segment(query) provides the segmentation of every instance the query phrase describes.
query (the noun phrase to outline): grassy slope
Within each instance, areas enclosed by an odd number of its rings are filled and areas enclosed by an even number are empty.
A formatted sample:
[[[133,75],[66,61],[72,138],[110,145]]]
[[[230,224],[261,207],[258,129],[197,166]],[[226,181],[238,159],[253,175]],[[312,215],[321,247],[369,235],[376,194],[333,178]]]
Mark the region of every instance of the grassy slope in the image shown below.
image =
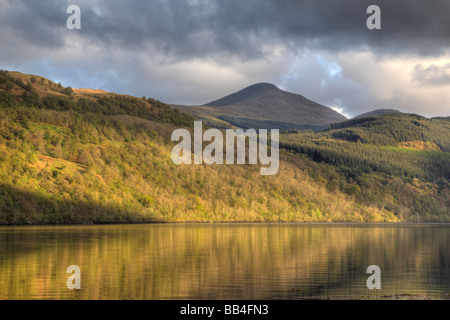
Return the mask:
[[[382,177],[373,173],[360,181],[351,181],[334,166],[315,162],[306,156],[282,151],[279,175],[262,177],[257,166],[176,166],[171,163],[170,153],[174,144],[169,141],[172,130],[192,123],[192,118],[172,110],[167,106],[151,99],[138,99],[109,94],[106,100],[98,93],[84,92],[66,95],[56,84],[47,88],[44,80],[31,81],[31,76],[22,75],[25,88],[0,81],[0,148],[0,223],[65,223],[131,221],[399,221],[403,220],[424,221],[449,221],[447,189],[439,190],[436,184],[416,179],[406,183],[399,177]],[[60,93],[56,104],[47,94]]]

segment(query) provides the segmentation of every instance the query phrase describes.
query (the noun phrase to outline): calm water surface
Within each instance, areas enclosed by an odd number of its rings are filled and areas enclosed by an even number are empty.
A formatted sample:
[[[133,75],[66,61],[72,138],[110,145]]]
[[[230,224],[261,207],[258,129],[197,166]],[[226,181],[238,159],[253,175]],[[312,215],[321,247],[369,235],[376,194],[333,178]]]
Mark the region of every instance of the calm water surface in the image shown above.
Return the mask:
[[[412,296],[416,298],[450,299],[450,224],[418,225],[295,224],[157,224],[150,225],[63,226],[29,227],[0,227],[0,299],[303,299],[307,298],[356,299],[403,298]],[[81,290],[68,290],[66,268],[71,265],[78,265],[81,270]],[[368,290],[366,269],[371,265],[378,265],[381,269],[381,290]]]

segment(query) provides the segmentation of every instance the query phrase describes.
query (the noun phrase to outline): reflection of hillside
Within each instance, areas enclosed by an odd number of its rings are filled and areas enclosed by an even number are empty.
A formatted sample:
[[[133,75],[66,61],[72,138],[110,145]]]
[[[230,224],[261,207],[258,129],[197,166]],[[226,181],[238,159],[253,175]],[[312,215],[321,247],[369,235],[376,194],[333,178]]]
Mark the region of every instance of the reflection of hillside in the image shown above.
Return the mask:
[[[284,297],[328,295],[334,296],[364,293],[366,279],[365,268],[373,263],[382,267],[383,294],[415,293],[427,289],[427,283],[440,283],[448,288],[450,277],[445,274],[449,270],[448,247],[448,226],[385,226],[273,224],[249,225],[240,224],[212,225],[181,225],[152,225],[33,228],[0,229],[0,299],[16,298],[149,299],[192,298],[197,299],[259,299],[275,297]],[[80,265],[82,272],[82,290],[78,292],[67,291],[65,269],[72,264]]]

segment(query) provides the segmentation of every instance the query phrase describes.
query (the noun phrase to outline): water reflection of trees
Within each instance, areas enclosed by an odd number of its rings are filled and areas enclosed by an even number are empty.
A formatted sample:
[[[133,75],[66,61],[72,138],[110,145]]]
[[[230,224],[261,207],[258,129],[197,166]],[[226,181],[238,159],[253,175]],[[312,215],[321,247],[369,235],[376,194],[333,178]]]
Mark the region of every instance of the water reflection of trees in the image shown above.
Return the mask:
[[[192,298],[197,299],[261,299],[265,298],[349,294],[364,292],[366,276],[364,268],[372,264],[382,267],[383,294],[414,293],[428,291],[427,285],[440,284],[449,287],[448,226],[406,226],[316,225],[286,224],[236,225],[184,225],[148,225],[20,228],[0,228],[0,299],[18,298],[149,299]],[[78,292],[69,291],[65,286],[67,265],[78,264],[82,271],[82,290]]]

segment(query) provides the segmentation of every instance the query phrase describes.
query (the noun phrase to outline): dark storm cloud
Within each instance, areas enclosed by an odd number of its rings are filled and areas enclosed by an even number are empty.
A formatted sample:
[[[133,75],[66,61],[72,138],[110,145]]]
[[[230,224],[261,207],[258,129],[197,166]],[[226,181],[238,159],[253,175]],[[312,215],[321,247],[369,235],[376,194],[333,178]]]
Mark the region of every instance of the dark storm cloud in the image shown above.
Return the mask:
[[[237,56],[244,59],[262,57],[269,53],[271,46],[281,46],[294,50],[300,50],[305,48],[338,51],[367,47],[372,50],[383,53],[405,53],[437,55],[448,49],[450,44],[450,2],[446,0],[430,0],[425,2],[421,0],[339,0],[213,0],[209,1],[197,0],[154,0],[150,1],[134,0],[101,0],[95,1],[68,1],[72,4],[79,4],[82,10],[82,37],[98,42],[109,48],[119,47],[131,50],[145,50],[151,48],[173,59]],[[60,29],[65,26],[67,2],[53,0],[27,1],[8,1],[11,10],[2,17],[1,25],[9,27],[16,35],[43,46],[63,45],[64,32]],[[366,9],[371,4],[378,4],[382,10],[382,30],[370,31],[366,28]]]
[[[9,37],[13,38],[17,38],[25,42],[43,47],[60,47],[64,45],[63,32],[66,19],[64,15],[66,8],[60,1],[26,1],[2,0],[0,8],[0,25],[3,32],[7,32]],[[9,44],[6,40],[3,44]]]
[[[405,53],[437,55],[448,49],[450,44],[450,2],[446,0],[432,0],[425,3],[421,0],[374,1],[356,0],[303,0],[242,0],[188,1],[184,0],[150,1],[133,0],[131,1],[99,1],[98,6],[102,16],[87,8],[84,23],[85,35],[103,43],[138,48],[153,47],[173,58],[200,57],[207,57],[211,55],[236,55],[243,58],[257,58],[265,55],[272,45],[280,45],[289,47],[293,50],[308,48],[314,49],[339,50],[359,49],[366,46],[375,51],[385,53]],[[382,10],[382,30],[370,31],[366,28],[367,8],[371,4],[378,4]]]
[[[130,1],[107,1],[99,2],[99,9],[104,14],[101,18],[87,7],[84,24],[86,35],[104,43],[140,48],[150,46],[174,57],[203,57],[222,53],[240,56],[244,58],[254,58],[264,56],[269,45],[281,45],[290,47],[294,50],[305,48],[333,50],[345,50],[367,46],[372,50],[387,53],[439,54],[448,49],[450,44],[450,2],[446,0],[432,0],[425,3],[421,0],[374,1],[356,0],[303,0],[240,0],[190,1],[182,0],[160,1],[148,1],[144,4],[141,0]],[[382,10],[382,30],[370,31],[366,28],[367,8],[371,4],[378,4]]]

